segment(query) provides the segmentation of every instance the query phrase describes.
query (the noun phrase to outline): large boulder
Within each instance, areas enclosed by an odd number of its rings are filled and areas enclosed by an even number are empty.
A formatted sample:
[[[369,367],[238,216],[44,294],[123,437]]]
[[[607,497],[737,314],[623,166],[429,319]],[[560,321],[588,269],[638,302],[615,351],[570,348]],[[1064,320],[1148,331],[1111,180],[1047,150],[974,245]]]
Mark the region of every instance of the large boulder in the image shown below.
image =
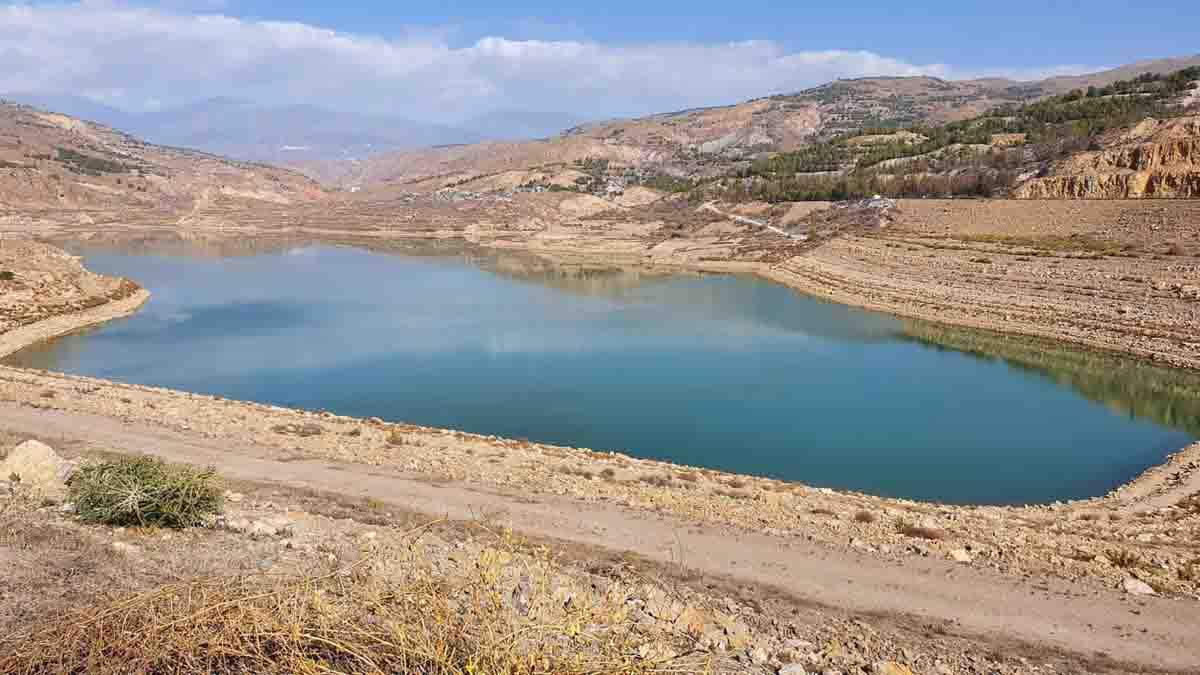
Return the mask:
[[[50,446],[35,440],[30,440],[16,446],[0,464],[0,480],[14,480],[22,486],[29,487],[43,496],[53,498],[62,498],[66,493],[66,481],[74,466],[58,455]]]

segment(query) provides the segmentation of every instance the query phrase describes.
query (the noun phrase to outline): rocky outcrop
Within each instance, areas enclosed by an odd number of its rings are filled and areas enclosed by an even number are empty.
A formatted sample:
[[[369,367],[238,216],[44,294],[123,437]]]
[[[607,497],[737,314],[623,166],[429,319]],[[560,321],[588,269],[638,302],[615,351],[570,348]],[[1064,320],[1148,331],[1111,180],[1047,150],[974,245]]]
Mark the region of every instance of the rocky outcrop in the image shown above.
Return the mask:
[[[59,456],[50,446],[35,440],[30,440],[16,446],[0,464],[0,480],[5,480],[33,490],[43,497],[59,499],[66,494],[66,480],[70,475],[73,465]]]
[[[1200,115],[1164,120],[1148,119],[1128,130],[1108,137],[1103,141],[1101,150],[1080,153],[1054,165],[1047,176],[1034,178],[1018,186],[1014,191],[1013,197],[1024,199],[1118,199],[1141,198],[1200,198]]]
[[[77,257],[53,246],[32,241],[0,240],[0,358],[35,343],[70,333],[79,329],[131,314],[149,298],[149,292],[131,280],[94,274],[85,268]]]

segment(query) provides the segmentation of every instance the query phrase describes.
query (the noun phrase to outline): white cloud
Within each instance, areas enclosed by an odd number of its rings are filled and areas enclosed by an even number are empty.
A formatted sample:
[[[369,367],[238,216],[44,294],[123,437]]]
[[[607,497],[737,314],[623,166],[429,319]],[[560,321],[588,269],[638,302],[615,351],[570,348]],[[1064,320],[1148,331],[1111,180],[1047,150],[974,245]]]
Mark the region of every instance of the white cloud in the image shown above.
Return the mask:
[[[337,108],[402,114],[425,119],[453,119],[495,108],[550,110],[598,116],[643,113],[731,102],[772,93],[793,91],[836,78],[872,75],[966,75],[942,64],[913,64],[866,51],[788,51],[770,40],[709,44],[678,43],[615,45],[573,40],[515,40],[489,36],[467,46],[454,47],[433,29],[392,40],[335,31],[299,23],[244,20],[216,14],[194,14],[108,2],[88,1],[62,5],[11,5],[0,8],[0,91],[72,92],[131,109],[146,108],[148,100],[166,106],[213,96],[235,96],[269,103],[306,102]],[[173,3],[178,7],[221,7],[202,1]]]

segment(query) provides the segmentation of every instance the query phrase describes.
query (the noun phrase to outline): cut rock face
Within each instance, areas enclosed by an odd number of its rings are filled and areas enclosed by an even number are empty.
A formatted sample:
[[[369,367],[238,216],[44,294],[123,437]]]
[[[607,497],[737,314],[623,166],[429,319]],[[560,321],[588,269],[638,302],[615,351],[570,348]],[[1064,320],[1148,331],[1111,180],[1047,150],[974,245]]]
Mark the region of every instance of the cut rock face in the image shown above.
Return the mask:
[[[30,440],[16,446],[0,464],[0,480],[10,480],[31,488],[46,497],[61,498],[66,495],[66,480],[73,468],[72,464],[61,457],[49,446],[36,440]]]

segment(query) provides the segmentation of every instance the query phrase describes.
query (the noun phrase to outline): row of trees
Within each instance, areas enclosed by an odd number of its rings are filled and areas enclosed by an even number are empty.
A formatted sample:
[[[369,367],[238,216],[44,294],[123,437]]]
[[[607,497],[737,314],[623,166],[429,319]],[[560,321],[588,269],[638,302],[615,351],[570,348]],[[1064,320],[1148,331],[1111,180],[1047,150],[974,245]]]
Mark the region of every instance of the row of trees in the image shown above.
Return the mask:
[[[718,192],[722,199],[733,202],[755,200],[772,203],[802,201],[838,201],[868,198],[875,195],[903,198],[973,197],[990,197],[1010,187],[1015,179],[1015,173],[1009,171],[982,170],[949,175],[928,174],[888,175],[860,172],[839,176],[800,176],[784,177],[771,180],[739,180],[729,183]]]

